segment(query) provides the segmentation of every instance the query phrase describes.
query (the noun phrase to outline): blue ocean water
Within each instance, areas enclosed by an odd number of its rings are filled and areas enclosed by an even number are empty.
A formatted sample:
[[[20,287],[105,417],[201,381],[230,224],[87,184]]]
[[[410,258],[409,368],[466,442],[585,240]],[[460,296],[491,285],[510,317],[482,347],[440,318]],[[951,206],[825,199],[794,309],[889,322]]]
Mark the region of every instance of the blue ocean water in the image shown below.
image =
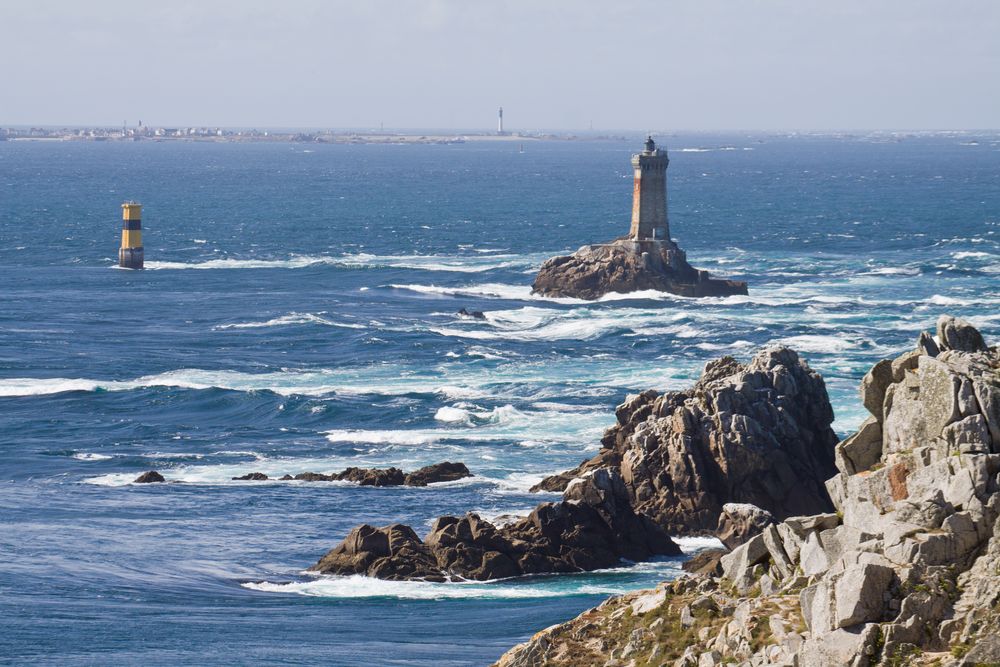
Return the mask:
[[[942,312],[965,316],[996,342],[1000,331],[1000,134],[941,133],[853,135],[682,135],[668,137],[671,229],[695,266],[750,282],[750,296],[696,300],[644,293],[592,303],[531,297],[529,283],[543,258],[626,232],[631,198],[630,154],[642,140],[553,142],[486,142],[419,146],[159,143],[0,143],[0,656],[16,664],[281,664],[484,665],[541,627],[569,618],[613,593],[651,585],[678,572],[676,559],[588,574],[480,584],[391,583],[358,578],[313,578],[302,573],[357,523],[408,522],[421,532],[440,514],[476,510],[489,517],[524,513],[551,494],[529,494],[529,485],[592,454],[625,393],[689,385],[706,361],[726,353],[746,359],[759,345],[785,341],[826,377],[842,435],[862,421],[856,383],[874,361],[906,349]],[[414,467],[447,459],[467,462],[475,478],[422,489],[372,489],[337,483],[233,482],[231,477],[258,470],[274,475],[366,465]],[[142,201],[147,271],[115,269],[122,200]],[[129,485],[151,468],[177,484]],[[456,318],[461,307],[485,311],[486,321]]]

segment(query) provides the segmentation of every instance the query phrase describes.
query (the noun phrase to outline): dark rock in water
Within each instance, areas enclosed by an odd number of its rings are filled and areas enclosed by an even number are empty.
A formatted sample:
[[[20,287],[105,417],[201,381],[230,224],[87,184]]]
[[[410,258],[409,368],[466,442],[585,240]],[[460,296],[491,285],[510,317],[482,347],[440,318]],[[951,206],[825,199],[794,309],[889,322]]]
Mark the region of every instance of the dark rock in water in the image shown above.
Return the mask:
[[[403,483],[408,486],[426,486],[433,483],[452,481],[472,476],[465,464],[460,462],[442,462],[421,468],[406,475]]]
[[[290,474],[286,474],[279,478],[280,481],[290,481],[295,479],[290,475]]]
[[[332,481],[335,479],[334,475],[330,475],[312,472],[306,472],[302,473],[298,473],[293,477],[285,475],[289,479],[293,479],[299,481],[315,482],[324,481]]]
[[[533,284],[533,293],[551,297],[570,297],[591,300],[597,299],[609,293],[628,293],[643,290],[656,290],[689,297],[713,297],[748,294],[747,283],[738,281],[712,279],[707,272],[696,269],[687,262],[685,253],[671,240],[635,240],[624,238],[610,243],[584,246],[571,255],[551,258],[542,265]]]
[[[823,379],[790,349],[772,346],[761,351],[745,366],[729,356],[708,363],[701,377],[691,390],[660,393],[652,390],[630,397],[615,411],[619,423],[604,434],[601,450],[593,459],[559,477],[555,484],[597,468],[611,466],[620,470],[636,512],[648,516],[673,535],[714,531],[725,503],[750,503],[770,512],[776,518],[831,511],[832,504],[824,482],[836,472],[833,453],[837,438],[830,426],[834,417]]]
[[[159,472],[155,471],[149,471],[142,474],[134,480],[134,483],[144,484],[145,483],[160,483],[165,482],[165,479]]]
[[[270,478],[266,474],[259,472],[252,472],[250,473],[236,477],[232,477],[232,480],[239,481],[266,481]]]
[[[486,318],[485,314],[481,311],[475,311],[477,310],[469,311],[463,307],[456,314],[462,317],[485,320]]]
[[[362,486],[374,486],[378,487],[402,485],[406,479],[402,470],[392,467],[385,469],[350,467],[341,472],[330,475],[331,479],[337,481],[353,481]]]
[[[723,507],[720,515],[716,534],[726,547],[731,550],[744,543],[761,532],[769,525],[775,523],[774,517],[768,512],[754,505],[743,503],[726,503]]]
[[[346,574],[363,573],[389,580],[420,579],[432,581],[442,581],[446,579],[426,546],[408,525],[395,524],[379,529],[366,524],[353,529],[341,544],[329,552],[311,569],[323,573]]]
[[[328,553],[311,570],[332,574],[359,574],[388,579],[421,579],[439,581],[448,578],[487,580],[531,574],[584,571],[610,567],[623,559],[644,560],[657,555],[678,555],[680,550],[667,534],[648,519],[632,512],[624,482],[616,471],[601,469],[570,485],[562,502],[541,504],[527,517],[500,528],[474,514],[458,517],[447,516],[437,519],[426,539],[421,542],[409,527],[395,525],[380,529],[364,526],[354,529],[343,542]]]
[[[720,563],[721,558],[728,553],[726,549],[707,549],[698,553],[689,560],[684,562],[681,566],[684,571],[692,574],[699,575],[717,576],[722,574],[722,569]]]

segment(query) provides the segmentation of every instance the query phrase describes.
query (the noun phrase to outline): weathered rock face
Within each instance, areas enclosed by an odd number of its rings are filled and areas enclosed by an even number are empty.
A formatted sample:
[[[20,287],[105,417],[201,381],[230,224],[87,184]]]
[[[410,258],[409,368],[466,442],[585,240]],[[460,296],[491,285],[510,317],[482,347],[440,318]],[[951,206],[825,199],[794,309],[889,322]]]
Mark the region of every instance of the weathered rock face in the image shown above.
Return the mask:
[[[583,246],[572,255],[551,258],[542,265],[533,284],[533,293],[554,297],[569,297],[592,300],[610,293],[627,293],[642,290],[656,290],[689,297],[744,295],[748,293],[746,282],[711,279],[707,272],[696,269],[687,262],[685,254],[672,240],[654,240],[635,241],[626,238],[605,244]]]
[[[632,512],[627,492],[618,473],[610,470],[598,470],[571,485],[561,502],[540,504],[528,517],[500,528],[474,514],[458,517],[447,516],[437,519],[431,531],[422,542],[408,526],[394,525],[379,529],[364,525],[354,529],[342,543],[329,552],[311,570],[327,574],[359,574],[388,579],[420,579],[434,581],[453,579],[489,580],[530,574],[585,571],[613,566],[622,559],[646,560],[655,555],[677,555],[681,550],[655,523]]]
[[[725,503],[751,503],[778,518],[833,510],[824,481],[835,473],[833,453],[837,438],[830,426],[834,417],[823,379],[789,348],[773,347],[762,350],[745,366],[729,356],[709,363],[693,389],[660,394],[652,390],[628,397],[616,410],[618,424],[605,432],[600,453],[574,470],[543,481],[535,490],[556,490],[568,480],[591,469],[610,466],[620,470],[636,511],[654,519],[671,534],[715,531]]]
[[[716,531],[717,536],[728,549],[733,549],[759,534],[768,526],[775,522],[772,514],[754,505],[743,503],[726,503],[722,508]]]
[[[1000,348],[987,348],[978,332],[961,320],[941,318],[935,340],[922,335],[915,350],[876,367],[862,382],[861,397],[873,417],[838,447],[838,472],[827,483],[838,512],[788,518],[770,526],[720,559],[723,576],[691,578],[607,603],[568,623],[545,630],[501,658],[500,665],[582,664],[596,645],[606,666],[647,663],[685,666],[722,664],[868,667],[875,664],[945,666],[992,664],[1000,660],[1000,442],[996,406],[1000,398]],[[708,597],[719,611],[698,615],[695,602]],[[655,593],[659,603],[635,606]]]

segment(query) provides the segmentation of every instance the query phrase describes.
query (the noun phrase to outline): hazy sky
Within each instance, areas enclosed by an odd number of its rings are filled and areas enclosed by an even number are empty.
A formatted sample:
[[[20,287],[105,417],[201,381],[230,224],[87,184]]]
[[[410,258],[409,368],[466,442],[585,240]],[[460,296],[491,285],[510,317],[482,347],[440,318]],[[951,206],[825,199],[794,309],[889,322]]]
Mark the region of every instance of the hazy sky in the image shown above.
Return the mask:
[[[1000,0],[370,0],[161,0],[4,0],[0,8],[0,124],[129,124],[303,127],[492,128],[500,104],[509,129],[648,129],[963,129],[1000,127]]]

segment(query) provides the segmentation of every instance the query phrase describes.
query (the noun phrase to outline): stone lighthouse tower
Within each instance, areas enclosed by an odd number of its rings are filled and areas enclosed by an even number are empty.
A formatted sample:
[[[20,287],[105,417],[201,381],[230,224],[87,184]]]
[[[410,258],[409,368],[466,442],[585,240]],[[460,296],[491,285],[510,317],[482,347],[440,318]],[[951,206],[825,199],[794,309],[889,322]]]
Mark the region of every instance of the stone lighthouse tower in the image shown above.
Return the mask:
[[[629,238],[635,241],[670,240],[667,212],[666,173],[669,161],[666,150],[657,148],[651,136],[648,136],[643,153],[633,155],[631,162],[634,169],[634,184],[632,218]]]

